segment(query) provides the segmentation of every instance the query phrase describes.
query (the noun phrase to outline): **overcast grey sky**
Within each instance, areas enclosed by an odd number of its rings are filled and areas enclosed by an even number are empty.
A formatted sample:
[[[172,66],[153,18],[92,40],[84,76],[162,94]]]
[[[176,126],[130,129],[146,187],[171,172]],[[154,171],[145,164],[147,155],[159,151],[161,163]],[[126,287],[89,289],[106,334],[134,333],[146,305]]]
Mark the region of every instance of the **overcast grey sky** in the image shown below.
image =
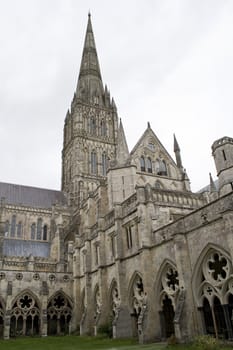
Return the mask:
[[[16,183],[54,189],[60,189],[61,167],[61,155],[64,118],[73,96],[77,81],[87,22],[87,14],[90,9],[103,82],[107,84],[118,108],[118,114],[122,119],[130,150],[132,149],[150,121],[152,128],[162,143],[173,157],[173,133],[175,133],[180,146],[183,163],[190,178],[192,190],[196,191],[208,183],[210,171],[215,178],[216,173],[210,147],[215,140],[224,136],[233,137],[233,0],[99,0],[0,0],[0,122],[0,181]]]

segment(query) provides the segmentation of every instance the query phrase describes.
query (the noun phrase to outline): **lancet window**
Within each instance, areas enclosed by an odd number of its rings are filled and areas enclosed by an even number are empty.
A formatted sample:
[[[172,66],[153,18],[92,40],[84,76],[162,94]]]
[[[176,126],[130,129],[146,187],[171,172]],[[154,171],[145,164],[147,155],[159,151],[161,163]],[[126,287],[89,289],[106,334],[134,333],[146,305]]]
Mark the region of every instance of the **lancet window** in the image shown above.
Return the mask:
[[[146,160],[147,164],[147,171],[150,173],[152,173],[152,162],[150,157],[149,156]]]
[[[106,123],[104,119],[102,119],[100,123],[100,133],[102,137],[103,135],[103,137],[107,135]]]
[[[102,156],[102,175],[105,176],[106,176],[107,172],[108,163],[108,159],[106,153],[103,153]]]
[[[96,151],[92,151],[91,154],[91,173],[95,175],[97,174],[97,156],[95,152]]]
[[[141,171],[145,172],[144,171],[146,170],[145,165],[145,158],[142,156],[141,155],[140,161],[140,165]]]

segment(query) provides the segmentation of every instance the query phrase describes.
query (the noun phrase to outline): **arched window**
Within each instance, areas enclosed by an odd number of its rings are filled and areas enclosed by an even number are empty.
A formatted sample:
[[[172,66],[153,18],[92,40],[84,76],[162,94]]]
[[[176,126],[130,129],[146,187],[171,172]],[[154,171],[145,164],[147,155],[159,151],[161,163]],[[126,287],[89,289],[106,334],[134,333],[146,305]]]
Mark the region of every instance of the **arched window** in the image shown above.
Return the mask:
[[[14,215],[12,216],[11,225],[11,237],[15,237],[16,229],[16,215]]]
[[[106,153],[103,153],[102,156],[102,175],[105,176],[106,176],[108,164],[108,161]]]
[[[140,163],[141,171],[145,171],[145,160],[143,156],[141,156],[140,161]]]
[[[97,173],[97,156],[94,150],[93,152],[92,150],[91,155],[91,173],[96,175]]]
[[[167,176],[167,169],[166,162],[164,160],[158,159],[157,159],[155,164],[156,174],[159,175],[163,176]]]
[[[22,237],[22,222],[20,222],[22,221],[18,222],[17,227],[17,237]]]
[[[47,232],[48,230],[47,227],[46,223],[43,227],[43,240],[47,240]]]
[[[36,229],[36,225],[34,222],[31,226],[31,239],[34,240],[35,238]]]
[[[106,124],[105,120],[102,119],[100,125],[100,130],[101,136],[106,136],[107,132],[106,134]]]
[[[28,336],[39,335],[40,329],[40,318],[41,314],[39,306],[37,300],[29,293],[26,292],[18,296],[17,300],[14,302],[13,307],[11,311],[10,328],[10,333],[13,337],[17,335]]]
[[[47,311],[48,329],[48,335],[55,335],[68,334],[69,332],[69,327],[72,316],[72,306],[69,300],[60,292],[56,294],[49,300],[48,305]]]
[[[150,173],[152,173],[152,162],[150,157],[148,157],[147,160],[147,171]]]
[[[40,217],[37,221],[37,240],[41,240],[42,238],[42,220]]]
[[[162,175],[167,176],[167,169],[166,162],[163,160],[162,159],[161,166]]]

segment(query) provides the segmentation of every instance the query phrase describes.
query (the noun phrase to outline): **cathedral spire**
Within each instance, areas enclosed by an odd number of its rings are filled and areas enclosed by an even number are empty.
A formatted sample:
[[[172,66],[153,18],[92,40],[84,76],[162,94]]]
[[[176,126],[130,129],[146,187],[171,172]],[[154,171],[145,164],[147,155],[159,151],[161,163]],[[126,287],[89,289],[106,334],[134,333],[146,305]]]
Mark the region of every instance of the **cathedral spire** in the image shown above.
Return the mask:
[[[95,42],[94,35],[92,27],[91,16],[90,11],[88,14],[88,20],[82,56],[81,64],[79,74],[77,87],[76,92],[77,98],[84,102],[97,104],[101,103],[101,99],[103,102],[103,95],[104,91],[100,69],[96,47]]]

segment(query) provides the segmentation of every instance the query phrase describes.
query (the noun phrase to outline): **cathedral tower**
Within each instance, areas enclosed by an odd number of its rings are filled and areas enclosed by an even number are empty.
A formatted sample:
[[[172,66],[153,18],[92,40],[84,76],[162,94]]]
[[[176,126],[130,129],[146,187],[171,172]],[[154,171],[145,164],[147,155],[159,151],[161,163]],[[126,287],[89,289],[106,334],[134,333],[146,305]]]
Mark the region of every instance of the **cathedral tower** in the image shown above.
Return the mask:
[[[70,205],[77,206],[91,192],[97,187],[101,180],[105,179],[109,161],[115,161],[116,153],[116,147],[118,128],[118,120],[117,111],[114,100],[110,98],[110,94],[106,86],[103,85],[93,32],[90,13],[89,15],[84,45],[77,86],[70,109],[67,113],[65,120],[64,131],[64,138],[62,156],[62,190],[67,193]]]
[[[229,137],[224,137],[214,142],[212,146],[212,150],[215,162],[215,164],[219,181],[219,187],[220,195],[223,195],[232,191],[233,191],[233,171],[232,173],[233,165],[233,139]]]

